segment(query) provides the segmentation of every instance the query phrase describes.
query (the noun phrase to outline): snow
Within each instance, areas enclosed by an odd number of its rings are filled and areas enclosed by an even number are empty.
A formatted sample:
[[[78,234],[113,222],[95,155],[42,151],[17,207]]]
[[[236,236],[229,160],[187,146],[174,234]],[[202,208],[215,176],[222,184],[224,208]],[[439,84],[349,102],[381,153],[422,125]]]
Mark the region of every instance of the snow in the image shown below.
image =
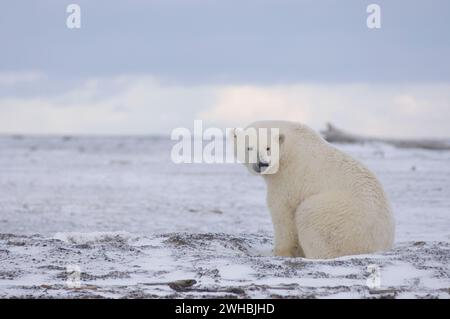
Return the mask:
[[[337,146],[365,163],[378,175],[391,199],[397,224],[395,248],[389,252],[316,261],[299,258],[272,257],[272,226],[265,202],[265,188],[262,180],[252,176],[239,164],[172,164],[169,159],[172,142],[162,137],[36,136],[0,136],[0,297],[65,298],[83,297],[130,298],[174,297],[303,298],[450,298],[450,152],[413,149],[399,149],[379,143]],[[80,267],[79,286],[70,289],[68,282],[73,279],[69,269],[73,266]],[[374,266],[378,270],[380,286],[370,288],[367,284]]]

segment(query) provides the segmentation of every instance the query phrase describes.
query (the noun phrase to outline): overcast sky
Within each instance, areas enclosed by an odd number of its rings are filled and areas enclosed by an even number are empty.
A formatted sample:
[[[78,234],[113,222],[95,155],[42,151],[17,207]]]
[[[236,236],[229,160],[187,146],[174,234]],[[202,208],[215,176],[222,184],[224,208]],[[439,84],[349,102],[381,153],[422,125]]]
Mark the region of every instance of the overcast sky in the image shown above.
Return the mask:
[[[450,4],[449,0],[345,1],[223,0],[97,1],[26,1],[16,0],[2,3],[0,13],[0,132],[6,133],[117,134],[137,134],[168,133],[177,126],[191,127],[194,119],[203,119],[209,125],[228,126],[244,125],[254,119],[293,119],[321,129],[327,120],[350,131],[383,136],[450,136]],[[66,24],[66,6],[75,2],[81,6],[81,29],[67,29]],[[366,8],[372,2],[381,6],[381,29],[368,29],[366,25]]]

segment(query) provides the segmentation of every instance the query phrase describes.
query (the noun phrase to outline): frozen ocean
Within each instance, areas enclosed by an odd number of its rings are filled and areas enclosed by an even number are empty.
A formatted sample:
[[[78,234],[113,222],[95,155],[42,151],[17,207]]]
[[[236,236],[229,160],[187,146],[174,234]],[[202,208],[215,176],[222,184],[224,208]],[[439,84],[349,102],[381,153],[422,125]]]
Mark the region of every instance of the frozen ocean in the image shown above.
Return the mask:
[[[379,254],[343,257],[331,260],[311,260],[300,258],[271,257],[272,239],[272,224],[265,203],[265,186],[262,179],[251,175],[240,164],[173,164],[170,159],[171,146],[176,143],[165,137],[139,136],[122,137],[102,136],[5,136],[0,136],[0,297],[65,298],[182,298],[186,297],[273,298],[450,298],[450,152],[415,149],[399,149],[382,143],[348,144],[335,145],[364,163],[377,174],[391,201],[396,221],[396,244],[393,250]],[[252,223],[246,222],[250,215]]]

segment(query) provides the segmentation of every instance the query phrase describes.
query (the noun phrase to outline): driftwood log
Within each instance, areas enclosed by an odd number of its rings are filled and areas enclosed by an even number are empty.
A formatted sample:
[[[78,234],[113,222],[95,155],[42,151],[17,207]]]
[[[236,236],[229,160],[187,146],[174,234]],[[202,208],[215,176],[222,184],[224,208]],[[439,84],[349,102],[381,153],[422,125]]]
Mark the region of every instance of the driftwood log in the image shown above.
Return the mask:
[[[448,141],[436,139],[402,139],[380,138],[364,136],[361,136],[346,132],[342,130],[337,128],[333,125],[327,122],[327,127],[325,131],[321,131],[322,136],[330,143],[358,143],[358,144],[374,142],[379,142],[389,144],[401,148],[415,148],[431,150],[450,150],[450,142]]]

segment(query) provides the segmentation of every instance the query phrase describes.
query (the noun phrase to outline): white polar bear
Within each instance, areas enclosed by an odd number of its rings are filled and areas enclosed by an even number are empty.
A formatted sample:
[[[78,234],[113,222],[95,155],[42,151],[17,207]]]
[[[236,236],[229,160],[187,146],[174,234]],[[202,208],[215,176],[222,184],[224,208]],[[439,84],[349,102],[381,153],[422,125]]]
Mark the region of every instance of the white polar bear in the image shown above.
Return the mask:
[[[278,256],[298,256],[316,259],[334,258],[339,256],[370,253],[390,249],[393,245],[395,229],[394,221],[388,200],[379,181],[364,165],[329,144],[318,134],[308,127],[298,123],[283,121],[260,121],[247,126],[258,130],[262,128],[279,128],[278,136],[271,136],[268,140],[279,139],[279,157],[271,159],[269,163],[262,162],[261,158],[267,158],[267,152],[262,151],[270,151],[270,145],[263,148],[257,143],[247,140],[247,152],[256,148],[258,156],[257,164],[246,163],[248,169],[253,173],[263,176],[267,185],[267,203],[270,210],[274,227],[275,240],[274,253]],[[278,170],[273,174],[264,174],[265,171],[276,165]],[[233,135],[237,139],[242,132],[235,130]]]

